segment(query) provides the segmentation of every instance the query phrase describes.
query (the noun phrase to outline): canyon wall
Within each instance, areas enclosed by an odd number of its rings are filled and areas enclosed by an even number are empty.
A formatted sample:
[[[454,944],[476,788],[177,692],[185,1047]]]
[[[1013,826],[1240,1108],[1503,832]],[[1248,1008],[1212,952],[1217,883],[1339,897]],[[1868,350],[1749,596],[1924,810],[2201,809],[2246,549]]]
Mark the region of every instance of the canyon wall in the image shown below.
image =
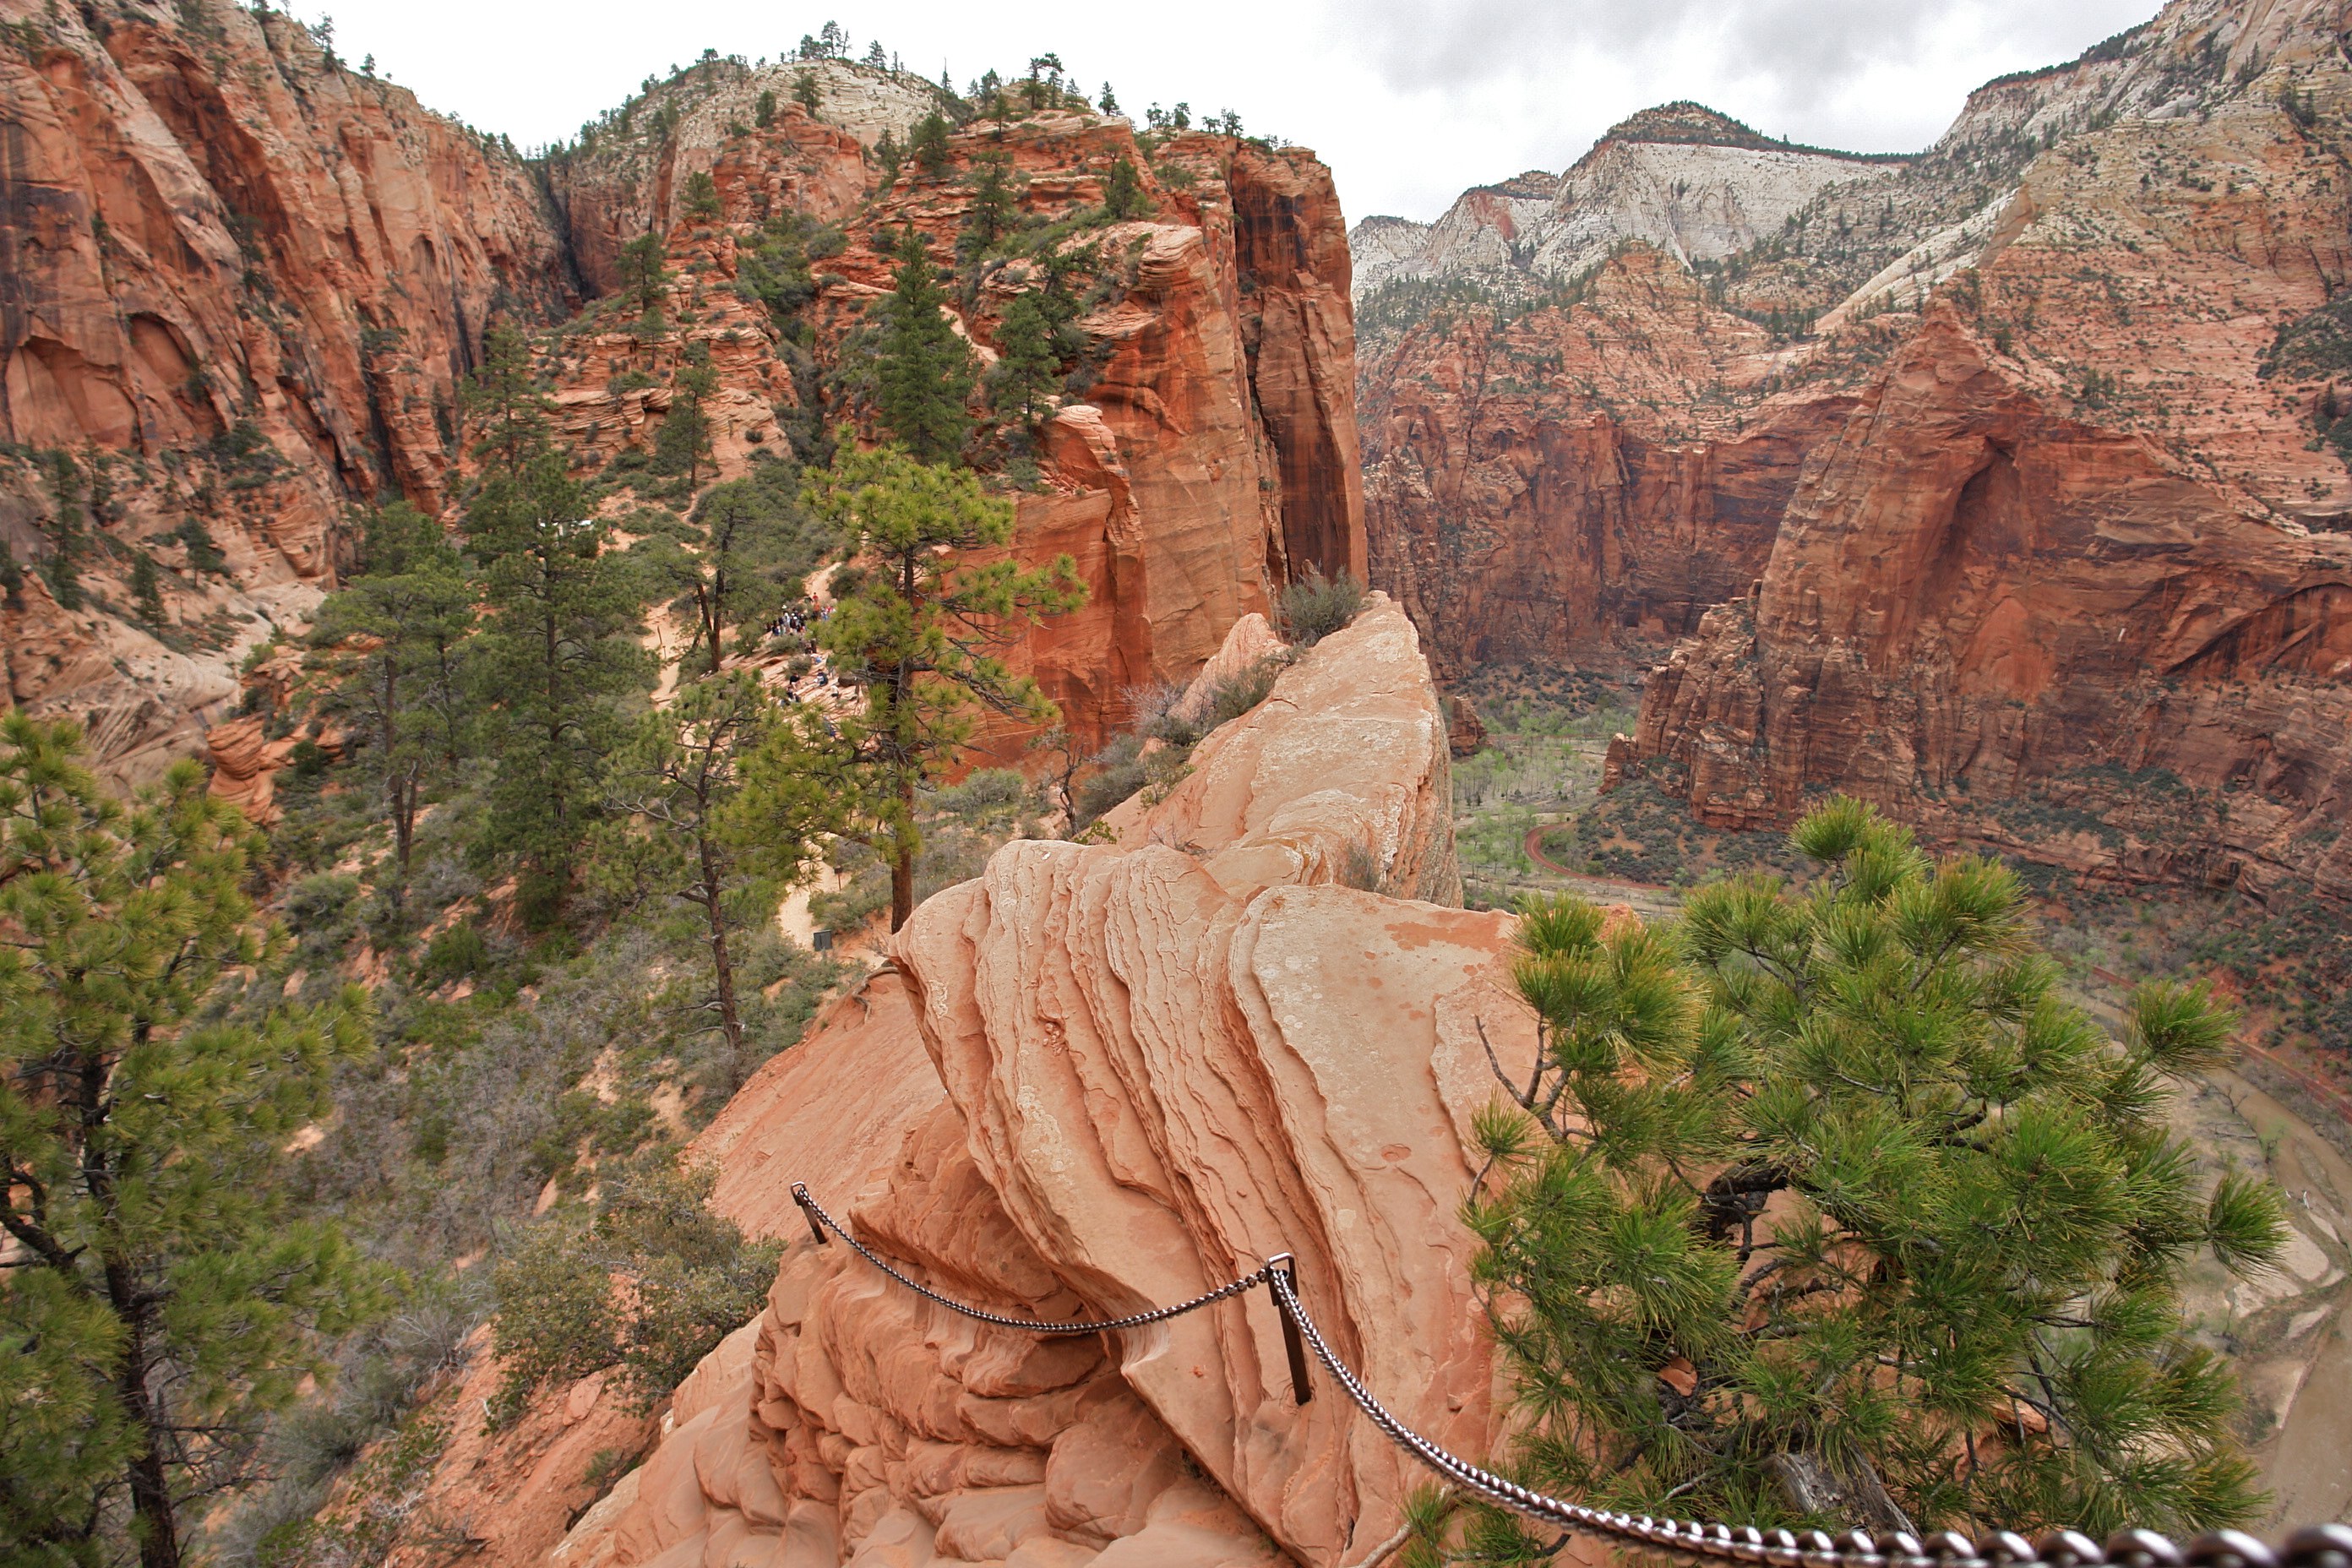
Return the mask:
[[[715,470],[721,478],[856,412],[857,326],[888,279],[887,235],[911,222],[951,258],[978,158],[1003,156],[1014,170],[1019,224],[1052,224],[1100,199],[1109,165],[1124,157],[1140,170],[1148,215],[1095,235],[1104,248],[1080,331],[1090,384],[1067,395],[1035,445],[1036,479],[1017,483],[1022,553],[1079,559],[1093,602],[1019,647],[1089,750],[1125,718],[1129,688],[1191,673],[1234,623],[1309,567],[1365,574],[1348,245],[1328,173],[1309,153],[1196,132],[1145,153],[1124,120],[1062,112],[959,132],[946,169],[887,181],[872,150],[942,100],[919,78],[836,60],[755,68],[714,58],[651,89],[539,166],[337,59],[291,17],[217,0],[112,0],[71,10],[0,0],[0,535],[9,587],[0,618],[9,701],[89,721],[100,765],[125,781],[151,776],[236,704],[236,668],[252,645],[300,624],[336,575],[349,507],[401,496],[434,511],[451,500],[462,448],[462,390],[494,314],[539,331],[562,433],[587,470],[649,449],[669,408],[671,375],[698,343],[719,370]],[[767,220],[839,226],[843,248],[822,265],[806,341],[788,336],[737,270]],[[616,283],[619,247],[651,227],[673,246],[669,322],[647,333],[631,312],[572,313]],[[1038,278],[998,258],[956,314],[987,363],[1004,303]],[[705,173],[725,195],[719,219],[685,211],[684,190]],[[788,100],[803,69],[816,80],[820,111]],[[145,556],[158,591],[134,603]],[[786,100],[759,128],[761,93]]]
[[[1818,189],[1769,241],[1710,259],[1663,237],[1565,281],[1533,266],[1526,243],[1500,270],[1459,242],[1430,276],[1363,293],[1363,401],[1373,577],[1412,607],[1446,673],[1533,661],[1649,675],[1637,731],[1612,750],[1612,778],[1644,772],[1717,825],[1783,825],[1819,794],[1845,789],[1889,805],[1937,837],[2111,877],[2343,892],[2347,644],[2345,518],[2352,515],[2352,353],[2340,293],[2352,278],[2352,96],[2336,5],[2181,3],[2068,66],[1989,84],[1927,154]],[[1374,230],[1364,242],[1393,258],[1401,237]]]
[[[1748,826],[1786,821],[1809,795],[1841,788],[1895,805],[1936,833],[2097,874],[2273,890],[2291,885],[2352,892],[2341,844],[2352,699],[2352,540],[2339,531],[2352,492],[2329,414],[2344,371],[2331,301],[2352,272],[2343,130],[2352,82],[2331,42],[2292,34],[2248,43],[2247,88],[2193,116],[2124,120],[2073,139],[2030,166],[1974,264],[1935,292],[1855,414],[1818,454],[1793,498],[1757,594],[1722,608],[1651,678],[1637,735],[1616,748],[1616,771],[1648,764],[1706,820]]]
[[[37,713],[83,717],[108,772],[135,780],[198,748],[203,727],[234,702],[238,658],[280,625],[298,625],[335,576],[338,533],[350,501],[397,494],[437,506],[456,454],[459,389],[494,310],[550,316],[569,307],[568,267],[534,176],[509,149],[419,108],[409,92],[333,62],[291,17],[217,0],[68,6],[0,3],[0,544],[18,570],[0,616],[8,701]],[[141,553],[158,567],[155,601],[137,606],[131,586]]]

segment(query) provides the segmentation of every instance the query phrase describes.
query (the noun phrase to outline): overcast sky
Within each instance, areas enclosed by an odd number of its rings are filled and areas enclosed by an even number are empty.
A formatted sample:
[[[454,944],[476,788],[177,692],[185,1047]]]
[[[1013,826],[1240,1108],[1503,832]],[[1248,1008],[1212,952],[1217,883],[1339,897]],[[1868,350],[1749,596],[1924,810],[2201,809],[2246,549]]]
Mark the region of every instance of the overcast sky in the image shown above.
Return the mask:
[[[1011,75],[1034,53],[1055,50],[1092,92],[1109,80],[1127,112],[1187,100],[1196,114],[1237,110],[1246,130],[1314,147],[1334,169],[1349,221],[1381,212],[1433,218],[1464,188],[1530,168],[1564,169],[1610,125],[1640,107],[1694,98],[1776,136],[1860,151],[1917,151],[1942,132],[1971,88],[1994,75],[2057,62],[2152,14],[2157,0],[1190,0],[1186,5],[1003,5],[950,0],[824,0],[806,11],[754,0],[291,0],[306,21],[331,10],[339,51],[415,89],[426,103],[530,146],[557,138],[631,93],[645,76],[690,62],[702,49],[773,58],[831,18],[846,27],[859,54],[874,37],[933,78],[945,63],[960,86],[990,66]]]

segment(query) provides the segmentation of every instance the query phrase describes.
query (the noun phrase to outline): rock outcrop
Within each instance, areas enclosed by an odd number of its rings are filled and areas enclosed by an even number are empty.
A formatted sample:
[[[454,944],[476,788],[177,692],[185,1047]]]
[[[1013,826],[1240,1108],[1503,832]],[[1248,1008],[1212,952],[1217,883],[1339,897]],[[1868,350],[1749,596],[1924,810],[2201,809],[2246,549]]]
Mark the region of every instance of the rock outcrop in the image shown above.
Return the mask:
[[[961,1320],[887,1280],[840,1246],[813,1246],[787,1193],[801,1178],[873,1245],[942,1291],[1012,1316],[1114,1315],[1192,1296],[1286,1250],[1297,1255],[1302,1293],[1334,1343],[1402,1415],[1443,1443],[1478,1452],[1494,1437],[1493,1371],[1465,1270],[1474,1245],[1454,1216],[1469,1179],[1468,1120],[1492,1091],[1480,1029],[1513,1061],[1533,1047],[1507,981],[1508,918],[1423,900],[1452,886],[1444,719],[1407,618],[1376,595],[1359,619],[1286,667],[1267,701],[1202,742],[1192,773],[1158,805],[1122,807],[1116,844],[1013,843],[978,878],[929,900],[894,943],[894,965],[748,1087],[697,1146],[721,1167],[717,1204],[749,1228],[793,1239],[764,1313],[712,1355],[678,1395],[659,1448],[585,1515],[549,1560],[562,1568],[629,1568],[639,1563],[1129,1565],[1356,1563],[1395,1533],[1412,1465],[1325,1385],[1313,1404],[1295,1405],[1272,1306],[1256,1291],[1150,1329],[1103,1339],[1045,1341]],[[1398,895],[1342,886],[1351,868]]]
[[[1015,552],[1034,562],[1070,553],[1090,589],[1086,607],[1037,628],[1009,657],[1058,702],[1074,742],[1090,751],[1129,719],[1126,692],[1155,681],[1189,679],[1242,616],[1267,612],[1285,584],[1311,568],[1366,576],[1347,241],[1328,172],[1308,153],[1197,132],[1169,139],[1146,158],[1126,121],[1063,110],[967,129],[950,137],[947,166],[929,175],[911,163],[892,179],[866,163],[851,133],[785,103],[770,129],[734,132],[709,159],[720,216],[685,218],[670,234],[671,301],[658,331],[616,311],[558,342],[558,417],[584,463],[644,463],[671,405],[668,380],[689,351],[706,352],[719,385],[708,405],[716,472],[730,478],[792,438],[783,425],[861,416],[855,402],[827,401],[826,378],[868,351],[857,333],[891,284],[895,237],[912,226],[942,261],[954,258],[974,201],[971,175],[982,159],[1001,160],[1021,224],[1064,224],[1090,308],[1073,321],[1086,385],[1061,397],[1033,441],[1038,483],[1017,497]],[[782,323],[741,287],[766,221],[793,216],[841,225],[839,248],[820,262],[798,320]],[[1047,281],[1034,257],[988,260],[953,304],[958,327],[992,361],[1008,303]],[[1122,160],[1137,170],[1150,215],[1111,224],[1075,222],[1100,205],[1110,170]],[[831,146],[856,178],[850,205],[798,174],[811,149]],[[1016,760],[1023,737],[985,737]]]

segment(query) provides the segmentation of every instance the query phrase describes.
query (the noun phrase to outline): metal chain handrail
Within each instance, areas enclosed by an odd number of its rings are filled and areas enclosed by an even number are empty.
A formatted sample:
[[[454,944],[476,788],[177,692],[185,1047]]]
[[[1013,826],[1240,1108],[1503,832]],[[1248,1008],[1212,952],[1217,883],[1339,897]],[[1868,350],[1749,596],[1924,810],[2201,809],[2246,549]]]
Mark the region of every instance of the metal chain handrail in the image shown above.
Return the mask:
[[[2352,1525],[2323,1524],[2298,1530],[2276,1551],[2246,1532],[2221,1529],[2179,1545],[2159,1532],[2140,1529],[2119,1530],[2103,1544],[2075,1531],[2053,1531],[2032,1542],[2015,1532],[1997,1531],[1974,1540],[1952,1531],[1921,1538],[1899,1531],[1883,1542],[1860,1529],[1839,1536],[1633,1515],[1553,1499],[1472,1464],[1421,1436],[1381,1405],[1333,1351],[1299,1299],[1292,1255],[1277,1255],[1257,1270],[1187,1301],[1129,1317],[1088,1323],[1044,1323],[992,1314],[951,1300],[919,1283],[858,1241],[796,1183],[791,1192],[821,1245],[828,1228],[883,1272],[938,1304],[992,1325],[1052,1335],[1109,1331],[1164,1321],[1265,1284],[1281,1317],[1297,1404],[1308,1404],[1307,1347],[1359,1409],[1392,1442],[1459,1489],[1540,1522],[1667,1552],[1711,1561],[1769,1564],[1773,1568],[2352,1568]]]
[[[1054,1323],[1002,1316],[955,1300],[919,1283],[865,1246],[810,1196],[803,1184],[795,1183],[791,1194],[808,1219],[816,1243],[825,1245],[827,1228],[884,1273],[929,1300],[969,1318],[1000,1327],[1050,1336],[1077,1335],[1136,1328],[1180,1316],[1252,1289],[1265,1281],[1271,1264],[1187,1301],[1127,1317],[1094,1321]]]

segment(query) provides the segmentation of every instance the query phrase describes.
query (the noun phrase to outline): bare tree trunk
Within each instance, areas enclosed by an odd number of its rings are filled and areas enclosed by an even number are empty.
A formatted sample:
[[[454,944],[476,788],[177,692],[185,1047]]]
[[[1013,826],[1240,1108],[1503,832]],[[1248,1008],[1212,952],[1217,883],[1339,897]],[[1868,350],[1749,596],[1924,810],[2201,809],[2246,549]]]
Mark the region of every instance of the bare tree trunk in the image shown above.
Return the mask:
[[[698,840],[701,900],[705,907],[714,968],[716,994],[729,1052],[730,1088],[740,1086],[736,1074],[743,1047],[743,1033],[739,1015],[730,953],[727,937],[720,876],[710,841],[706,836]]]
[[[110,1307],[125,1331],[122,1363],[116,1377],[116,1396],[130,1426],[145,1439],[142,1450],[130,1461],[127,1472],[142,1568],[179,1568],[181,1558],[176,1515],[165,1462],[165,1423],[147,1386],[152,1360],[148,1342],[151,1310],[144,1301],[135,1271],[119,1258],[106,1257],[103,1273]],[[114,1208],[111,1172],[87,1183],[110,1217]],[[85,1159],[85,1169],[94,1174],[104,1171]]]

